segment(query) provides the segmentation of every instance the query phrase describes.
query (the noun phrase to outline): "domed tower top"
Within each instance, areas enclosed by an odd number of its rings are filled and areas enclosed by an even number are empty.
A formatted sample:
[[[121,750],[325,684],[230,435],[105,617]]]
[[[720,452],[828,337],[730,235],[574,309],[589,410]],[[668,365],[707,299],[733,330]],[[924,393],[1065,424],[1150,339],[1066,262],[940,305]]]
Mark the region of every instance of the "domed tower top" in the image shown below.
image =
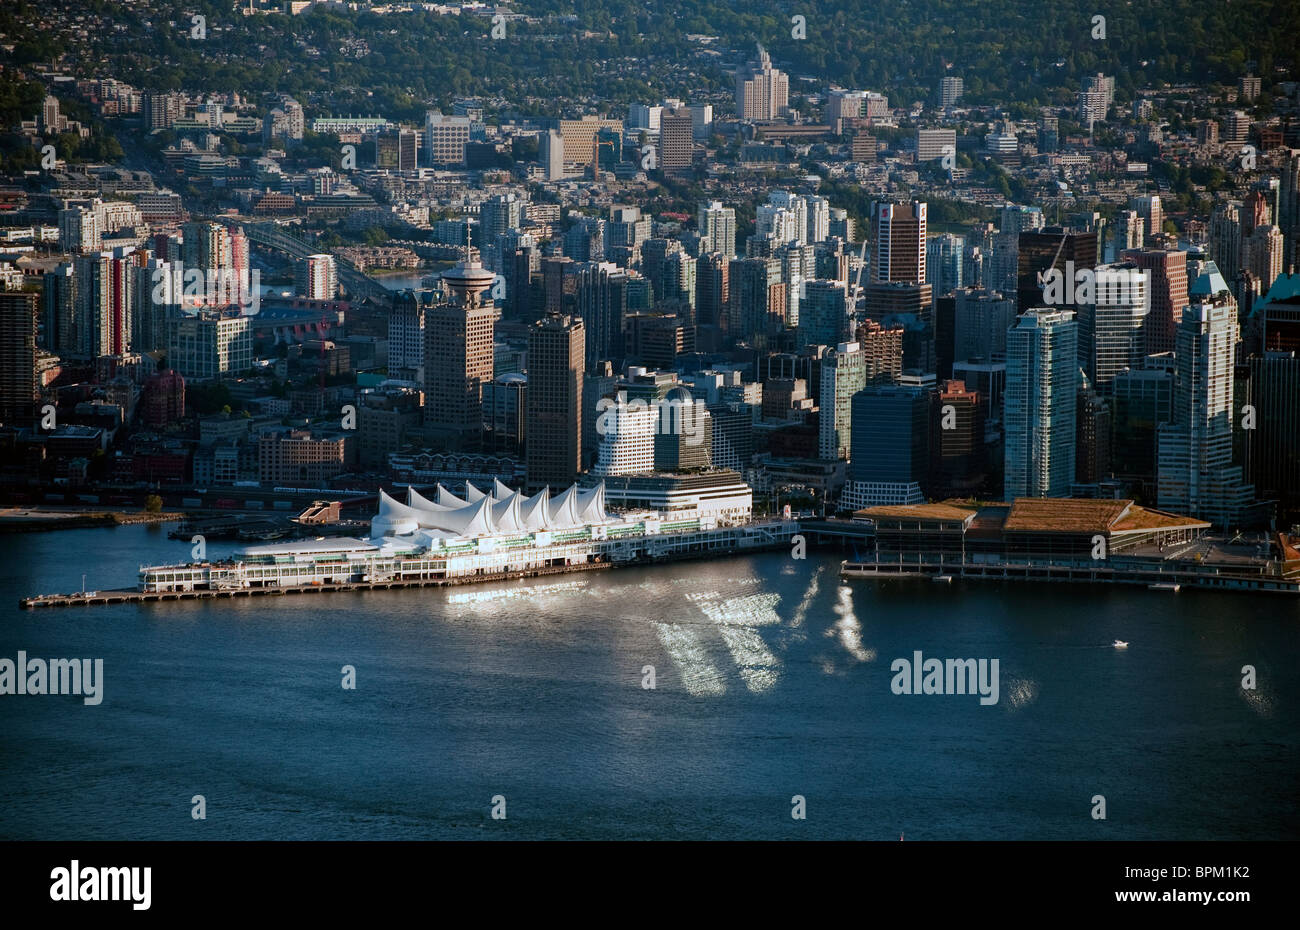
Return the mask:
[[[463,260],[441,274],[440,279],[445,285],[449,299],[453,304],[462,305],[470,304],[475,305],[481,303],[481,295],[491,287],[495,278],[494,274],[482,266],[481,262],[474,260]]]

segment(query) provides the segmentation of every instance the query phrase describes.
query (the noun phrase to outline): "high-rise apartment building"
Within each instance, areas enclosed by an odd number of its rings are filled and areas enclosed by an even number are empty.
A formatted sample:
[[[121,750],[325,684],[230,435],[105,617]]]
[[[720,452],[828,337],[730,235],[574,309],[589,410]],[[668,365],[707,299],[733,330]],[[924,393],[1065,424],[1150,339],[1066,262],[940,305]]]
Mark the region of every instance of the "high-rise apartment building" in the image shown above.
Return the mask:
[[[788,113],[788,76],[771,65],[770,54],[759,44],[757,61],[751,62],[737,73],[736,90],[737,116],[744,121],[768,121],[782,118]]]
[[[1005,435],[1004,499],[1010,501],[1022,497],[1069,497],[1075,473],[1076,411],[1078,383],[1077,350],[1077,324],[1073,309],[1035,308],[1020,314],[1007,336],[1006,380],[1003,411]]]

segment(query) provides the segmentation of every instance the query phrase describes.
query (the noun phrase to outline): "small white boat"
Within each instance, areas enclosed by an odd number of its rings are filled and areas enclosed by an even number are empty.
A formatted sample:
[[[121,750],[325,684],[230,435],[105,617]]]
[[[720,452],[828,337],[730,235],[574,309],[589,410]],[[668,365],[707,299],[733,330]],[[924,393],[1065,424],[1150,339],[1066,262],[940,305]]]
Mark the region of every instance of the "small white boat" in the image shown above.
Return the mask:
[[[951,583],[954,577],[950,575],[937,575],[931,580],[937,583]]]
[[[1122,649],[1128,647],[1128,642],[1117,639],[1113,641],[1112,646],[1117,649]]]
[[[1169,591],[1175,593],[1179,592],[1181,586],[1177,583],[1155,583],[1148,585],[1148,590],[1156,590]]]

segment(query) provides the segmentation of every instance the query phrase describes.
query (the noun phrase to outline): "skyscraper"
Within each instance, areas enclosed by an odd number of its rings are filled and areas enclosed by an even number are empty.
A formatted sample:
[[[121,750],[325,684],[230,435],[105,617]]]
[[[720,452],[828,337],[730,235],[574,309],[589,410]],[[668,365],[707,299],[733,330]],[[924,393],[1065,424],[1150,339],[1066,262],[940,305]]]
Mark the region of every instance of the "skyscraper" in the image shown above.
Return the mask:
[[[452,448],[468,448],[478,444],[482,428],[482,386],[493,379],[493,324],[496,309],[482,296],[491,286],[494,276],[476,261],[463,261],[442,274],[441,279],[448,292],[447,301],[429,307],[425,313],[425,425],[444,438]]]
[[[36,346],[39,294],[20,292],[0,292],[0,423],[10,425],[35,416],[39,392]]]
[[[334,256],[329,254],[315,254],[307,257],[298,263],[296,271],[296,284],[295,291],[298,296],[313,300],[331,300],[338,296],[338,279],[336,262]]]
[[[769,121],[784,117],[788,111],[788,76],[772,66],[769,55],[760,43],[758,47],[758,59],[738,71],[736,81],[737,117],[744,121]]]
[[[917,283],[926,282],[926,249],[927,205],[920,200],[906,204],[896,203],[877,203],[872,214],[872,234],[875,245],[871,256],[870,283],[896,282]]]
[[[583,321],[553,313],[532,326],[528,340],[528,380],[526,402],[526,466],[528,487],[537,488],[547,485],[563,487],[573,482],[582,466],[582,415],[583,375],[586,356]]]
[[[963,237],[950,234],[943,234],[927,240],[926,281],[932,286],[932,297],[936,298],[946,296],[963,286],[963,262],[965,247],[965,241]]]
[[[1120,258],[1124,261],[1131,262],[1146,272],[1150,307],[1146,320],[1146,352],[1150,355],[1174,350],[1176,324],[1188,302],[1187,262],[1185,252],[1144,249],[1124,253]]]
[[[840,505],[851,508],[885,505],[919,504],[924,502],[923,485],[928,482],[929,462],[929,441],[928,402],[925,392],[919,387],[907,385],[880,385],[866,388],[851,397],[852,444],[848,480]]]
[[[1241,467],[1233,466],[1234,358],[1238,335],[1235,308],[1230,304],[1199,303],[1183,309],[1177,332],[1176,364],[1173,391],[1172,422],[1160,427],[1158,434],[1158,505],[1161,509],[1197,516],[1224,527],[1235,524],[1253,498],[1253,489],[1244,483]]]
[[[821,363],[821,382],[818,450],[821,458],[826,460],[845,459],[849,456],[852,434],[852,397],[866,386],[865,356],[856,342],[838,343],[836,348],[827,352]]]
[[[1091,348],[1087,351],[1086,368],[1097,389],[1103,393],[1108,393],[1111,382],[1123,370],[1140,368],[1147,353],[1145,330],[1150,298],[1147,273],[1131,262],[1099,266],[1095,278],[1094,302],[1089,309]]]
[[[712,201],[706,204],[701,204],[698,209],[697,230],[702,240],[708,239],[707,251],[720,253],[727,257],[735,257],[735,243],[736,221],[734,208],[724,206],[720,201]]]
[[[846,340],[849,319],[846,287],[843,283],[835,281],[811,280],[805,284],[805,293],[801,299],[798,329],[798,340],[800,347],[810,345],[836,345]]]
[[[1020,497],[1069,497],[1075,472],[1076,415],[1078,379],[1077,354],[1077,324],[1073,310],[1035,308],[1022,313],[1008,333],[1004,412],[1005,446],[1004,500],[1010,501]]]
[[[692,118],[689,109],[664,110],[661,116],[661,127],[658,142],[659,146],[658,165],[661,171],[668,173],[679,173],[692,167],[694,138]]]

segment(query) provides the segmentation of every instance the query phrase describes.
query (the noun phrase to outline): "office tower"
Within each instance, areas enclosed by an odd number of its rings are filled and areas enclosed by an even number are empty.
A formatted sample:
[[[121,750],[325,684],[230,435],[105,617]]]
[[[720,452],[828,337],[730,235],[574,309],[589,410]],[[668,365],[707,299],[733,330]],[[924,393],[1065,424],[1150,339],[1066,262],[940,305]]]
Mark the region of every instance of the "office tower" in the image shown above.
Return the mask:
[[[464,164],[466,147],[470,139],[471,120],[463,116],[449,116],[435,110],[427,112],[425,123],[425,143],[428,165],[433,166],[458,166]]]
[[[1254,189],[1242,201],[1241,219],[1242,235],[1249,236],[1257,227],[1270,225],[1270,213],[1269,200],[1262,190]]]
[[[995,129],[985,135],[985,150],[992,160],[1001,165],[1011,168],[1018,168],[1021,162],[1019,148],[1019,139],[1013,127],[1009,122],[1003,121],[997,125]]]
[[[852,398],[866,386],[866,358],[857,342],[846,342],[838,344],[821,359],[821,377],[818,455],[825,460],[846,459],[849,455],[852,438]]]
[[[696,261],[681,250],[667,255],[663,267],[663,299],[665,303],[680,303],[690,308],[684,321],[693,326],[695,322],[696,296]]]
[[[606,119],[586,114],[580,119],[559,120],[557,127],[563,147],[563,163],[574,165],[579,172],[585,172],[587,168],[597,164],[597,137],[601,129],[623,130],[623,121],[616,119]]]
[[[1277,500],[1283,525],[1300,521],[1300,423],[1300,354],[1295,351],[1278,351],[1250,358],[1248,362],[1249,378],[1245,400],[1255,409],[1257,420],[1254,430],[1242,430],[1247,444],[1248,475],[1261,500]]]
[[[712,429],[712,443],[710,451],[710,458],[714,468],[729,468],[744,474],[750,464],[754,450],[754,420],[749,408],[742,403],[716,403],[708,406]]]
[[[964,91],[963,78],[954,76],[946,76],[941,79],[938,94],[940,108],[954,107],[960,99]]]
[[[1039,118],[1037,126],[1037,147],[1040,154],[1055,153],[1059,148],[1059,117],[1045,115]]]
[[[513,231],[521,230],[524,225],[527,199],[514,192],[494,194],[481,204],[479,212],[479,224],[482,250],[485,254],[490,253],[494,258],[502,255],[500,241],[502,237]]]
[[[1075,479],[1079,484],[1094,485],[1111,474],[1111,445],[1112,422],[1110,409],[1104,398],[1090,387],[1081,387],[1076,402],[1076,460]]]
[[[835,136],[843,133],[847,125],[855,122],[863,116],[863,108],[866,96],[866,92],[838,89],[833,89],[828,93],[825,118]]]
[[[1079,311],[1074,285],[1079,271],[1094,269],[1098,263],[1098,241],[1096,232],[1071,232],[1061,227],[1045,227],[1039,230],[1020,232],[1017,245],[1017,297],[1019,310],[1043,306],[1047,292],[1044,288],[1054,281],[1061,283],[1059,302],[1051,304]]]
[[[182,245],[183,263],[186,269],[198,269],[204,272],[228,268],[231,264],[230,247],[230,237],[225,227],[217,223],[197,222],[185,223],[182,227],[183,240]]]
[[[712,132],[714,120],[713,113],[713,106],[709,104],[696,104],[688,108],[692,118],[693,135],[696,142],[705,142]]]
[[[545,486],[566,487],[575,479],[582,466],[582,420],[583,374],[586,362],[585,335],[583,321],[553,313],[532,326],[528,340],[528,378],[526,402],[526,466],[528,487],[535,488]]]
[[[1129,368],[1117,374],[1109,385],[1112,407],[1112,471],[1117,477],[1141,481],[1146,485],[1154,486],[1157,456],[1157,432],[1160,425],[1169,422],[1172,412],[1173,373],[1170,369],[1159,367]]]
[[[1095,275],[1094,302],[1087,310],[1089,334],[1083,336],[1081,342],[1092,344],[1086,348],[1085,368],[1097,389],[1105,395],[1116,375],[1127,369],[1140,368],[1147,353],[1146,323],[1150,301],[1147,273],[1130,261],[1099,266]]]
[[[1153,249],[1143,249],[1123,253],[1120,259],[1134,264],[1147,273],[1147,286],[1150,297],[1146,325],[1146,353],[1153,354],[1174,350],[1176,324],[1188,302],[1186,252]]]
[[[1143,248],[1146,240],[1146,222],[1136,210],[1122,210],[1116,214],[1114,225],[1113,255],[1118,256],[1126,251]]]
[[[493,379],[493,325],[495,310],[485,296],[495,277],[476,261],[462,261],[441,275],[441,280],[447,291],[447,300],[425,310],[425,426],[444,438],[451,448],[467,448],[478,444],[482,427],[482,385]]]
[[[565,234],[564,241],[564,255],[577,262],[603,261],[605,253],[605,221],[598,217],[583,217],[578,218]]]
[[[1222,135],[1222,142],[1237,145],[1245,142],[1249,136],[1250,124],[1250,117],[1241,110],[1234,110],[1228,114],[1225,120]]]
[[[134,351],[145,353],[165,350],[168,338],[167,321],[182,312],[183,282],[180,265],[150,257],[140,266],[135,269],[134,304],[132,315],[132,330],[131,343]]]
[[[1144,235],[1153,237],[1163,232],[1163,225],[1164,219],[1162,202],[1158,194],[1131,197],[1129,204],[1130,209],[1136,212],[1144,223]]]
[[[657,131],[660,127],[660,120],[664,107],[657,105],[646,105],[632,102],[629,107],[628,127],[633,130],[646,130]]]
[[[847,340],[849,320],[846,285],[837,281],[812,280],[805,283],[805,292],[801,299],[798,323],[798,344],[800,348],[809,345],[836,345]]]
[[[334,300],[338,293],[338,279],[337,268],[334,256],[327,254],[316,254],[309,256],[298,263],[296,270],[296,282],[295,293],[299,296],[312,300]]]
[[[901,326],[903,330],[903,366],[907,369],[930,372],[934,370],[934,347],[933,304],[929,283],[882,282],[868,285],[865,294],[866,307],[869,318],[886,326]]]
[[[539,161],[543,170],[543,176],[546,181],[555,181],[562,180],[565,176],[564,142],[558,130],[551,129],[539,134]]]
[[[1241,263],[1243,270],[1249,272],[1259,279],[1265,289],[1269,288],[1279,275],[1283,272],[1284,238],[1279,226],[1259,225],[1241,241]]]
[[[1020,314],[1007,336],[1006,382],[1003,409],[1005,436],[1004,499],[1010,501],[1022,497],[1069,497],[1075,473],[1076,410],[1078,379],[1075,312],[1069,309],[1035,308]]]
[[[696,281],[697,291],[696,312],[697,326],[701,328],[714,328],[718,342],[728,331],[727,311],[729,302],[729,276],[730,264],[729,257],[720,252],[711,252],[700,256],[697,260]]]
[[[735,239],[736,227],[735,208],[723,206],[719,200],[699,205],[697,217],[697,229],[702,241],[702,247],[705,251],[720,253],[727,258],[735,256]],[[703,240],[707,240],[707,246],[703,245]]]
[[[658,402],[659,423],[654,442],[655,470],[673,472],[709,468],[712,463],[713,426],[712,417],[705,402],[694,398],[685,386],[678,385],[668,390]]]
[[[629,272],[609,262],[592,262],[570,267],[574,283],[574,309],[583,324],[583,341],[585,350],[584,367],[591,371],[600,361],[622,359],[624,354],[623,335],[624,320],[628,311],[628,289]]]
[[[388,344],[388,370],[390,377],[398,380],[413,381],[424,384],[425,312],[426,306],[420,292],[407,289],[398,292],[394,297],[393,306],[389,314],[387,330]]]
[[[877,203],[872,214],[872,238],[875,245],[871,256],[870,283],[894,282],[917,283],[926,281],[926,249],[927,205],[920,200],[906,204],[896,203]]]
[[[619,165],[623,163],[623,133],[618,129],[610,127],[603,127],[598,130],[595,138],[596,152],[596,166],[600,171],[609,172],[614,172]]]
[[[502,271],[505,282],[505,302],[502,315],[511,320],[533,319],[536,315],[532,313],[541,288],[536,287],[534,281],[541,269],[541,255],[532,235],[519,236],[519,244],[513,248],[503,247]]]
[[[875,164],[877,157],[877,140],[875,136],[863,129],[857,129],[852,132],[850,143],[850,161],[865,164]]]
[[[943,297],[964,286],[963,273],[965,242],[963,237],[950,234],[943,234],[927,240],[926,280],[932,287],[932,297]]]
[[[775,344],[775,339],[785,326],[787,303],[786,286],[781,277],[781,262],[774,258],[747,258],[730,261],[729,271],[729,304],[728,313],[729,335],[753,348],[763,350]]]
[[[944,156],[955,157],[956,151],[956,133],[954,129],[933,128],[927,129],[919,127],[916,131],[916,163],[921,164],[943,158]]]
[[[188,381],[220,379],[244,374],[252,368],[254,358],[251,319],[234,309],[216,310],[203,309],[194,314],[171,318],[168,323],[167,363]]]
[[[372,138],[374,164],[376,168],[394,171],[412,171],[418,167],[417,156],[419,145],[419,133],[414,130],[397,128],[399,129],[379,130],[373,133]]]
[[[805,225],[805,231],[802,238],[806,244],[817,244],[825,242],[830,235],[830,204],[826,198],[814,195],[810,195],[803,198],[806,206]]]
[[[624,247],[637,248],[651,237],[652,223],[649,215],[643,215],[639,208],[627,206],[611,206],[610,217],[606,224],[606,240],[607,252],[610,247]]]
[[[849,475],[840,506],[855,509],[868,506],[917,504],[925,501],[923,485],[928,483],[929,461],[929,403],[923,390],[915,386],[881,385],[866,388],[851,398],[850,416],[852,427]]]
[[[1007,331],[1016,322],[1016,301],[999,293],[977,288],[963,288],[954,293],[954,311],[953,362],[976,358],[1001,358],[1005,356]]]
[[[1283,264],[1286,271],[1300,270],[1300,149],[1290,149],[1282,157],[1277,203],[1277,224],[1282,231],[1284,239]],[[1230,273],[1225,269],[1225,275]]]
[[[99,215],[94,209],[83,206],[70,206],[59,211],[58,215],[59,237],[59,248],[65,252],[82,253],[100,251],[103,232]]]
[[[963,381],[945,380],[936,392],[930,407],[930,428],[931,472],[928,491],[936,498],[968,495],[982,486],[986,478],[984,443],[984,421],[977,392],[968,389]]]
[[[24,422],[36,415],[40,386],[37,370],[37,354],[36,341],[39,311],[39,295],[32,293],[0,291],[0,424],[11,425],[17,422]]]
[[[872,320],[865,320],[855,328],[854,339],[858,344],[863,355],[866,384],[880,384],[898,380],[903,369],[903,326],[883,326]]]
[[[652,473],[655,466],[655,437],[659,422],[659,412],[656,407],[647,405],[639,397],[632,403],[626,390],[619,390],[599,401],[596,419],[597,447],[595,460],[590,471],[592,475],[600,477]]]
[[[44,320],[42,345],[46,350],[59,355],[90,355],[89,333],[78,314],[76,298],[76,281],[73,264],[64,262],[42,276],[43,285],[42,294]]]
[[[758,47],[758,60],[739,70],[736,79],[736,91],[737,117],[743,121],[769,121],[782,118],[788,114],[788,76],[772,66],[769,54],[760,43]]]
[[[683,109],[665,110],[661,116],[661,126],[658,142],[658,166],[662,172],[677,173],[690,170],[693,160],[694,132],[690,110]]]
[[[1159,427],[1157,451],[1158,507],[1163,510],[1199,517],[1221,526],[1235,525],[1253,498],[1253,488],[1243,482],[1242,468],[1232,465],[1234,421],[1234,351],[1238,336],[1235,308],[1230,305],[1195,304],[1182,310],[1177,331],[1176,364],[1174,376],[1172,422]]]
[[[137,282],[135,256],[119,251],[76,256],[74,264],[75,313],[78,328],[83,328],[88,336],[84,344],[89,356],[120,355],[130,350],[130,339],[133,328],[132,317],[135,303],[134,292]]]
[[[1209,226],[1209,256],[1228,279],[1236,278],[1241,268],[1241,232],[1242,226],[1241,205],[1235,202],[1227,202],[1216,205],[1211,215]]]

